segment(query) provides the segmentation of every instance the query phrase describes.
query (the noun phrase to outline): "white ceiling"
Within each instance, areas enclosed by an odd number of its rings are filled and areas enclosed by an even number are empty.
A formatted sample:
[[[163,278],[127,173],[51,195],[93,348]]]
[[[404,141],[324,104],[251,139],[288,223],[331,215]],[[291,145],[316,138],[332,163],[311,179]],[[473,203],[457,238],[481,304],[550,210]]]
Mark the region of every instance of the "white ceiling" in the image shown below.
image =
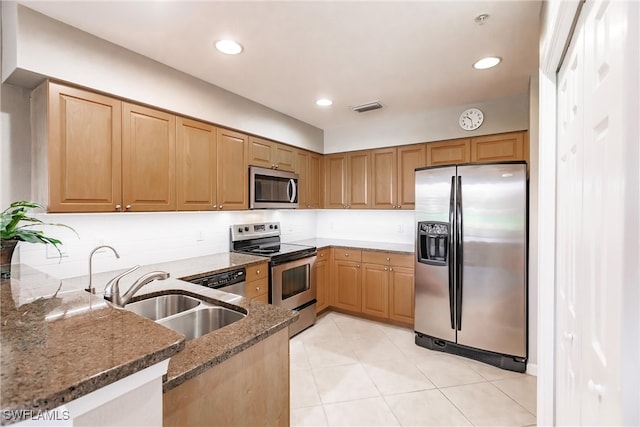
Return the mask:
[[[540,1],[337,1],[228,1],[51,1],[20,1],[37,11],[276,110],[323,129],[329,129],[355,123],[361,118],[349,107],[379,99],[384,109],[361,114],[396,116],[499,98],[527,92],[529,76],[537,71]],[[244,45],[244,53],[234,56],[223,55],[214,49],[214,41],[232,37]],[[492,69],[479,71],[472,68],[474,61],[485,56],[501,56],[504,62]],[[329,97],[335,101],[332,107],[317,107],[314,101],[319,97]],[[474,17],[487,12],[491,17],[482,27],[474,22]]]

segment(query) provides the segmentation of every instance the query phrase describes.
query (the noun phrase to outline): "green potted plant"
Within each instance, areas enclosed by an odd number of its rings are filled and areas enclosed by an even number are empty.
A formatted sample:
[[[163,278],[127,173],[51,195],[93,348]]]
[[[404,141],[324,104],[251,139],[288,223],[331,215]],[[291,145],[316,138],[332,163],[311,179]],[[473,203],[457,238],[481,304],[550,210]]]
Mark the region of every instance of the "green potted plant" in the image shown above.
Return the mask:
[[[19,201],[13,203],[1,213],[0,224],[0,245],[1,267],[0,274],[1,278],[9,278],[11,274],[11,259],[16,245],[21,241],[32,243],[52,244],[62,258],[62,254],[58,246],[63,242],[53,237],[46,236],[42,230],[33,229],[33,227],[43,225],[49,225],[65,227],[77,234],[72,228],[63,224],[56,224],[46,223],[36,218],[27,216],[28,209],[45,208],[38,203],[26,201]]]

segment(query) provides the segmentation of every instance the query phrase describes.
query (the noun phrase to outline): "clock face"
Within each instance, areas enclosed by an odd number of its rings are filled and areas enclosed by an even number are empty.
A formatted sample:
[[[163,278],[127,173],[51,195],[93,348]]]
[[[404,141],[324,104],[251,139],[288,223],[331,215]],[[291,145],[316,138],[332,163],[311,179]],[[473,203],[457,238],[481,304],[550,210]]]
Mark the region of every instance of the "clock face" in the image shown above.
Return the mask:
[[[470,131],[478,128],[482,125],[483,121],[483,113],[479,109],[475,108],[470,109],[466,110],[460,115],[459,124],[462,129]]]

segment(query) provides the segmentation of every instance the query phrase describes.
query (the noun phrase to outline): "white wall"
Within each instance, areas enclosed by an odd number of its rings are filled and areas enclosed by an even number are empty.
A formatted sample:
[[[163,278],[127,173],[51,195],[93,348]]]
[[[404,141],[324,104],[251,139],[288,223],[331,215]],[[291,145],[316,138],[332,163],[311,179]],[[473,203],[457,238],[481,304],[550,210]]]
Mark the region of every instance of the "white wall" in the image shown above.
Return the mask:
[[[0,96],[0,207],[3,211],[12,201],[30,199],[31,170],[30,115],[30,107],[29,90],[2,83]]]
[[[326,238],[372,241],[405,244],[413,244],[415,240],[414,225],[415,218],[414,211],[380,210],[321,210],[317,211],[317,237]]]
[[[382,147],[450,139],[491,134],[529,129],[529,110],[528,95],[524,93],[516,96],[460,106],[449,107],[434,111],[428,111],[406,116],[385,118],[376,114],[376,111],[363,113],[362,119],[355,125],[329,129],[325,130],[324,143],[325,153],[330,153]],[[460,113],[469,107],[477,107],[483,111],[485,120],[483,124],[479,129],[469,132],[462,130],[458,124]]]
[[[21,5],[12,5],[3,15],[3,22],[6,29],[3,34],[3,49],[10,53],[15,53],[15,60],[8,61],[3,68],[3,81],[32,88],[46,76],[62,80],[178,113],[319,152],[323,152],[323,131],[315,127],[195,78],[38,13]]]
[[[267,210],[269,211],[213,212],[118,213],[94,214],[39,214],[39,218],[50,223],[61,223],[74,227],[79,237],[63,227],[44,227],[45,232],[63,241],[62,249],[65,254],[61,261],[54,248],[36,244],[20,243],[17,248],[21,263],[32,266],[60,279],[88,274],[88,257],[91,250],[101,244],[112,245],[122,257],[117,260],[109,250],[94,256],[94,273],[130,267],[136,264],[147,264],[225,252],[229,251],[230,241],[229,232],[231,224],[266,221],[280,221],[282,226],[282,241],[291,241],[314,238],[316,229],[316,211]]]

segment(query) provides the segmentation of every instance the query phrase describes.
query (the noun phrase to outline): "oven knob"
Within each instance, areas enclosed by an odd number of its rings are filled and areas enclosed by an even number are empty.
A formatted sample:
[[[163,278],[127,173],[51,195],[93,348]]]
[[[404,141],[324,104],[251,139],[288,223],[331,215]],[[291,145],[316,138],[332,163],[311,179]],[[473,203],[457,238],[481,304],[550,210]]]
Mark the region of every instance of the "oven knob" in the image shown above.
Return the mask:
[[[240,233],[243,231],[242,227],[239,227],[238,229],[238,233],[239,231]]]
[[[272,224],[270,225],[269,226],[270,229],[274,229],[274,225]]]
[[[244,227],[244,231],[248,231],[247,232],[249,231],[249,227]]]
[[[278,225],[274,225],[274,228],[277,229],[278,229]]]

